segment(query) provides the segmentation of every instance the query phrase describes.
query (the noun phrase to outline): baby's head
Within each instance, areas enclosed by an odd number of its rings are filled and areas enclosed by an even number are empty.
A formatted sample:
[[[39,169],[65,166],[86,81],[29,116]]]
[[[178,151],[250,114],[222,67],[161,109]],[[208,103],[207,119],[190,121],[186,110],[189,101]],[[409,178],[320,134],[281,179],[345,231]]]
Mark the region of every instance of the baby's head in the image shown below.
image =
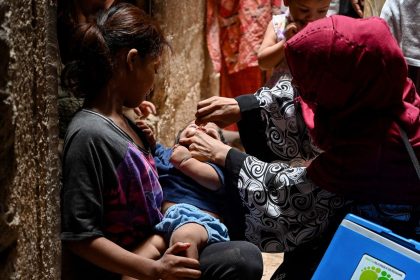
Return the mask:
[[[326,17],[329,7],[331,0],[284,0],[284,4],[289,7],[289,11],[291,16],[294,21],[301,25],[302,28],[310,22],[314,21],[318,19]]]
[[[225,143],[226,143],[225,139],[222,132],[221,128],[214,123],[210,122],[205,125],[199,126],[195,124],[195,121],[191,121],[188,125],[179,131],[175,140],[175,144],[178,144],[180,139],[186,137],[191,137],[196,129],[200,129],[210,136]]]

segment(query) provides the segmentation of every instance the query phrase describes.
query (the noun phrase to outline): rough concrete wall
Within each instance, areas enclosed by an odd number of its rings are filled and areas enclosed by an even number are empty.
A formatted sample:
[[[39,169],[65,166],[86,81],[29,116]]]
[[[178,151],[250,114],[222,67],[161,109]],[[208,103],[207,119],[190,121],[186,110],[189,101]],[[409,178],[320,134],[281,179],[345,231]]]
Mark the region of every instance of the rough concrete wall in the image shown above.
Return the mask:
[[[5,172],[0,174],[1,186],[0,192],[1,216],[0,229],[6,228],[6,232],[0,231],[0,255],[2,264],[7,264],[7,267],[0,267],[0,279],[59,279],[60,243],[58,238],[59,226],[59,176],[57,114],[57,54],[55,40],[55,22],[49,20],[55,18],[55,7],[52,0],[30,0],[8,1],[0,0],[0,58],[0,112],[1,123],[0,127],[1,143],[0,163]]]
[[[8,204],[10,193],[9,187],[12,185],[16,167],[13,148],[14,142],[14,132],[12,124],[12,108],[8,100],[11,94],[7,91],[8,83],[8,69],[10,58],[10,49],[8,41],[8,35],[10,31],[6,25],[9,20],[9,10],[4,1],[0,0],[0,279],[8,279],[4,276],[13,269],[9,264],[14,260],[17,235],[16,230],[11,225],[13,218],[12,209],[9,208]]]
[[[206,0],[189,0],[177,1],[157,0],[153,2],[153,16],[160,24],[174,51],[165,53],[152,100],[157,106],[159,118],[156,134],[159,140],[167,145],[172,145],[177,131],[183,127],[194,118],[197,102],[203,98],[218,94],[217,83],[212,72],[212,67],[208,58],[205,40],[205,22]]]

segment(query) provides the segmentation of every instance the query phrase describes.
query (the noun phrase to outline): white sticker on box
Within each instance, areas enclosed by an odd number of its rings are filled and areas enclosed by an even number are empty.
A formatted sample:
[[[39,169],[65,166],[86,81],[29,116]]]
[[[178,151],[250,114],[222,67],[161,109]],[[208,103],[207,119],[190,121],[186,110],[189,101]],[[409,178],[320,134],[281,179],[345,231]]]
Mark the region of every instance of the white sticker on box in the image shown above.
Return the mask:
[[[377,259],[365,254],[360,261],[357,267],[352,276],[351,280],[401,280],[405,279],[405,273]]]

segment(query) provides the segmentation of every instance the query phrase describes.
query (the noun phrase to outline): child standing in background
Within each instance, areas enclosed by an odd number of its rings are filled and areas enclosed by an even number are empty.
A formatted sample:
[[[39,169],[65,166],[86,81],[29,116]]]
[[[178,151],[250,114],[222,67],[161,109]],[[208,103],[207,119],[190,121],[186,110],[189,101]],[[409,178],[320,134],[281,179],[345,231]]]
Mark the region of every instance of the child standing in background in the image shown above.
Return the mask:
[[[407,0],[403,1],[397,0],[387,0],[382,8],[380,17],[384,19],[388,24],[392,33],[397,41],[402,50],[408,66],[408,75],[414,83],[418,92],[420,92],[420,2],[417,0]]]
[[[284,54],[284,49],[285,43],[310,22],[317,20],[326,16],[329,9],[331,0],[284,0],[284,5],[290,9],[284,14],[278,15],[274,15],[272,21],[267,27],[263,41],[258,52],[258,62],[261,69],[266,70],[270,70],[274,69],[272,74],[265,86],[272,88],[280,78],[287,79],[291,79],[290,73],[286,64]]]

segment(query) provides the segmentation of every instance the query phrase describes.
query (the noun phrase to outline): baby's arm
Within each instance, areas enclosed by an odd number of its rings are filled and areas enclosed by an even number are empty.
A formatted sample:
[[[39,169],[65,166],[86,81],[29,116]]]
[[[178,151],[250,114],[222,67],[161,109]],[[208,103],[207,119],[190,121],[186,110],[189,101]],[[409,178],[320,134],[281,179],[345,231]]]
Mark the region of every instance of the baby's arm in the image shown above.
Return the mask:
[[[189,150],[185,147],[180,145],[176,145],[173,150],[170,160],[173,165],[184,174],[192,179],[204,187],[211,190],[217,190],[221,187],[221,183],[218,175],[214,168],[208,164],[200,161],[191,157]]]
[[[258,52],[258,62],[261,69],[266,70],[272,69],[285,60],[285,53],[284,53],[286,41],[292,37],[302,28],[300,24],[292,21],[288,18],[288,22],[284,31],[284,37],[281,41],[277,42],[277,37],[272,23],[270,22],[268,26],[262,43]]]
[[[258,52],[258,63],[260,68],[264,70],[268,70],[273,68],[284,60],[284,47],[286,40],[284,39],[278,42],[272,22],[270,21],[268,25],[261,45]]]
[[[156,147],[156,139],[154,135],[153,130],[147,123],[147,122],[143,120],[139,120],[135,122],[138,128],[139,127],[145,135],[147,140],[148,141],[151,148],[153,151]]]

